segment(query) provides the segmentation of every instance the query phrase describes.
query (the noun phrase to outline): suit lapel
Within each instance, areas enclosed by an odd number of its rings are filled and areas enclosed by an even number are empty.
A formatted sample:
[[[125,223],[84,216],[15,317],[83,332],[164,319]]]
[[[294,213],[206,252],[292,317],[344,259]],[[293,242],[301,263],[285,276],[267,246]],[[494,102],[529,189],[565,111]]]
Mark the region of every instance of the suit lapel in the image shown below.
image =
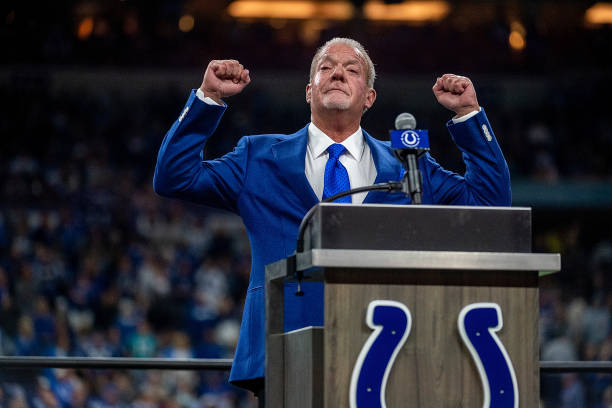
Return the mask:
[[[277,171],[285,181],[290,188],[301,200],[307,210],[319,202],[305,174],[305,161],[308,136],[308,124],[303,129],[272,145],[272,151],[278,167]]]
[[[374,138],[364,131],[365,140],[368,143],[377,172],[375,183],[381,183],[395,180],[399,180],[401,171],[401,165],[395,159],[390,147],[386,144]],[[381,191],[370,191],[364,200],[364,203],[370,203],[383,202],[388,193]]]

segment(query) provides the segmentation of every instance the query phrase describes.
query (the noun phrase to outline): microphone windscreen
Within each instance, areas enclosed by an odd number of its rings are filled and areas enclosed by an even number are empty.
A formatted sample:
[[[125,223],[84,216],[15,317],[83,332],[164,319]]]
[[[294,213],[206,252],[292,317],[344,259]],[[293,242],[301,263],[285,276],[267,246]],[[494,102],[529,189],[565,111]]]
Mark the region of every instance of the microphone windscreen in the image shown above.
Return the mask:
[[[412,114],[405,112],[398,115],[395,120],[395,128],[399,130],[410,129],[415,129],[417,124],[415,118]]]

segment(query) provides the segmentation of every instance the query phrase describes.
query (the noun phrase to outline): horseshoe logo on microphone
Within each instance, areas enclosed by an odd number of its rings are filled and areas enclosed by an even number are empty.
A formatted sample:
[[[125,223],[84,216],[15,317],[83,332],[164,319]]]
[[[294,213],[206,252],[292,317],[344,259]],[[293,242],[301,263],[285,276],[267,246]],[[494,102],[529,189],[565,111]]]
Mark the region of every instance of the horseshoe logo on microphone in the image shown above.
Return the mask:
[[[409,147],[414,147],[418,146],[420,139],[418,133],[412,130],[407,130],[401,134],[401,141],[404,146]]]

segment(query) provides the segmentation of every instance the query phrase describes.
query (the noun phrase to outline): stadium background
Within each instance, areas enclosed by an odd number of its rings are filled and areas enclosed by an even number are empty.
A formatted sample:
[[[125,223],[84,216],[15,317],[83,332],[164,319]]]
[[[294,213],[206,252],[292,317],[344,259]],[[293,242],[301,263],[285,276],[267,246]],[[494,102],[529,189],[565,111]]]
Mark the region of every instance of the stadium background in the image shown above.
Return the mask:
[[[534,251],[562,253],[563,272],[541,280],[541,360],[612,360],[612,222],[612,117],[610,113],[612,89],[612,4],[577,1],[505,1],[337,2],[330,8],[328,2],[264,3],[262,15],[247,15],[259,2],[214,0],[208,1],[75,0],[62,2],[7,2],[0,11],[0,355],[172,357],[231,357],[235,345],[250,265],[248,242],[239,219],[230,214],[161,198],[153,193],[151,185],[157,150],[167,129],[178,116],[191,88],[197,88],[209,59],[236,58],[251,70],[252,84],[240,95],[227,100],[230,107],[205,152],[212,158],[231,150],[240,136],[250,133],[292,132],[306,124],[309,117],[303,94],[311,58],[318,44],[334,36],[351,36],[366,45],[376,65],[378,101],[364,117],[363,127],[382,140],[398,112],[411,111],[430,132],[433,154],[445,167],[462,172],[462,159],[443,128],[451,115],[436,103],[430,89],[437,76],[448,71],[472,77],[510,166],[515,204],[534,207]],[[250,407],[254,398],[226,384],[226,373],[99,370],[0,371],[0,406],[175,407]],[[542,376],[542,397],[545,407],[608,407],[612,402],[612,375],[591,373]]]

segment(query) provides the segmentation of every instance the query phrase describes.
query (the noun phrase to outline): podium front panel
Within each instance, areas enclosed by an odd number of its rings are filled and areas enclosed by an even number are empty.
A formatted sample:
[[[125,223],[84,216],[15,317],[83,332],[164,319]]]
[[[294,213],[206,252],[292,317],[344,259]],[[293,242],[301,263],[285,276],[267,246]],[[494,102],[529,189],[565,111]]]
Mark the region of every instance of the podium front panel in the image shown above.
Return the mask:
[[[483,389],[477,369],[458,332],[457,319],[462,308],[472,303],[491,302],[500,305],[503,317],[503,327],[497,334],[507,351],[515,371],[518,385],[520,406],[530,407],[538,405],[539,398],[538,335],[538,295],[536,275],[525,273],[521,282],[514,278],[511,286],[506,286],[505,272],[492,272],[487,275],[487,285],[480,285],[475,281],[481,273],[462,272],[462,283],[448,284],[456,279],[456,271],[427,271],[428,279],[427,284],[415,283],[406,284],[336,283],[328,281],[325,288],[326,309],[324,339],[324,365],[325,407],[349,406],[349,390],[351,374],[361,349],[372,332],[365,322],[367,306],[373,300],[395,300],[407,306],[412,316],[411,332],[399,353],[389,374],[386,391],[387,406],[434,407],[481,407],[483,399]],[[362,270],[363,275],[376,276],[378,270]],[[334,270],[327,270],[326,274],[334,282]],[[347,271],[336,271],[342,274]]]

